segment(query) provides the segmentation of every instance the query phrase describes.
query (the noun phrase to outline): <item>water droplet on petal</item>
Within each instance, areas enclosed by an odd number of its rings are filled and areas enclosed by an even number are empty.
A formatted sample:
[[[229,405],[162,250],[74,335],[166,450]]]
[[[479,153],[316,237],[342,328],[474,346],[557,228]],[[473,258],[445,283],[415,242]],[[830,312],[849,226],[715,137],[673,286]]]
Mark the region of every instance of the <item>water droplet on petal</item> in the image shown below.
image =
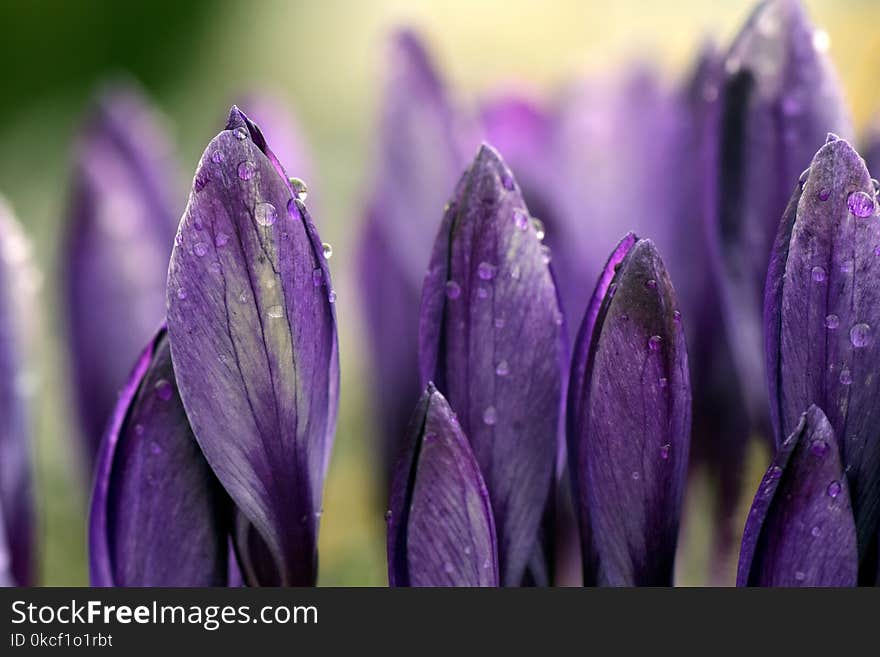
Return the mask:
[[[389,508],[387,511],[386,509],[385,516],[386,522],[390,522],[392,518],[392,512]]]
[[[308,191],[306,183],[302,180],[292,176],[289,180],[295,196],[300,202],[305,203],[308,195]]]
[[[460,297],[461,293],[461,288],[459,284],[452,280],[446,282],[445,288],[446,296],[450,299],[456,299]]]
[[[645,283],[645,287],[649,289],[656,289],[657,285],[657,283],[655,279],[648,279]]]
[[[244,161],[239,164],[237,169],[238,177],[242,180],[246,181],[251,179],[255,176],[256,170],[254,164],[248,161]]]
[[[795,571],[794,575],[796,580],[801,581],[805,580],[806,576],[804,572],[800,571]]]
[[[550,264],[552,257],[552,253],[550,247],[546,245],[542,245],[541,248],[542,259],[545,264]]]
[[[329,303],[334,304],[337,300],[337,294],[335,290],[330,290],[328,294],[328,299]]]
[[[497,414],[496,410],[494,406],[488,406],[484,411],[482,417],[483,421],[486,425],[491,426],[495,425],[497,421]]]
[[[501,376],[507,376],[509,373],[509,365],[507,360],[500,360],[496,366],[495,371],[496,375]]]
[[[150,441],[150,450],[153,455],[158,455],[162,453],[162,449],[158,443],[154,441]]]
[[[832,498],[836,498],[840,493],[842,489],[842,486],[840,482],[835,480],[831,482],[828,486],[826,490],[827,495]]]
[[[162,401],[168,401],[171,399],[173,392],[172,384],[166,379],[161,379],[155,384],[154,389],[156,394]]]
[[[322,245],[322,254],[325,260],[332,258],[333,253],[333,249],[331,243],[323,242]]]
[[[228,235],[222,232],[218,232],[215,237],[215,246],[219,248],[224,246],[228,243],[229,239]]]
[[[818,457],[823,457],[827,454],[829,447],[828,443],[826,441],[819,439],[813,441],[811,445],[810,450],[812,454]]]
[[[238,126],[233,132],[234,136],[239,140],[243,140],[247,138],[247,133],[244,128]]]
[[[811,271],[811,275],[814,282],[822,282],[826,280],[827,275],[826,271],[823,267],[819,266],[814,266]]]
[[[193,250],[194,254],[199,257],[203,257],[207,254],[209,249],[207,244],[203,242],[199,242],[194,245]]]
[[[177,295],[178,299],[183,300],[187,298],[187,293],[185,289],[181,287],[177,291]]]
[[[659,335],[654,335],[649,338],[648,342],[648,346],[650,350],[655,352],[659,350],[661,345],[662,339]]]
[[[673,319],[676,323],[680,323],[681,319],[681,312],[677,310],[673,311]]]
[[[840,262],[839,268],[840,272],[845,273],[851,273],[854,268],[854,262],[851,258]]]
[[[777,465],[773,465],[768,471],[768,479],[775,480],[780,478],[782,473],[781,467]]]
[[[263,226],[270,226],[276,223],[278,216],[277,208],[270,203],[261,202],[256,205],[254,213],[257,223]]]
[[[489,290],[484,286],[479,286],[477,289],[477,294],[478,298],[483,299],[484,299],[488,298],[489,294]]]
[[[818,525],[814,525],[811,529],[811,534],[814,538],[818,538],[822,534],[821,529]]]
[[[662,460],[668,460],[671,450],[671,446],[668,442],[660,447],[660,456]]]
[[[514,280],[519,280],[521,276],[521,272],[520,267],[518,264],[513,266],[511,270],[510,277]]]
[[[506,323],[505,319],[501,317],[496,317],[494,320],[494,324],[495,328],[500,329],[504,328],[504,327]]]
[[[279,318],[283,317],[284,312],[282,306],[277,304],[270,306],[267,310],[267,315],[271,318]]]
[[[323,272],[321,268],[314,268],[312,274],[312,278],[313,284],[316,288],[322,285],[323,279]]]
[[[830,196],[831,192],[829,188],[822,188],[817,194],[819,200],[823,201],[827,201]]]
[[[843,369],[840,374],[839,380],[842,385],[851,385],[853,380],[852,375],[849,369]]]
[[[868,346],[871,341],[871,330],[869,325],[865,323],[858,323],[851,328],[850,335],[850,340],[854,347],[861,348]]]
[[[813,31],[812,42],[813,47],[817,52],[822,53],[826,52],[830,49],[831,41],[829,34],[824,29],[817,29]],[[832,135],[829,132],[829,137]]]
[[[837,141],[840,139],[838,135],[832,132],[828,132],[826,136],[826,142],[824,143],[829,144]]]
[[[839,317],[835,314],[830,314],[825,317],[825,327],[831,330],[836,330],[839,326],[840,322]]]
[[[511,191],[515,190],[515,183],[513,178],[510,174],[504,173],[501,177],[501,181],[502,185],[506,190]]]
[[[248,295],[244,292],[243,292],[239,295],[238,299],[240,303],[246,303],[248,300]]]
[[[545,237],[545,227],[543,223],[540,219],[536,218],[532,218],[531,222],[536,234],[537,239],[542,242]]]
[[[631,474],[631,478],[636,481],[640,479],[640,473],[637,471],[633,471]]]
[[[668,384],[668,379],[665,377],[660,377],[658,383],[660,388],[666,388]]]
[[[479,277],[483,280],[491,280],[495,277],[496,267],[487,262],[483,261],[478,265],[477,272]]]
[[[853,215],[860,218],[866,218],[872,216],[875,210],[875,202],[872,196],[862,191],[855,191],[850,194],[847,201],[848,208]]]
[[[211,157],[212,162],[219,164],[225,160],[225,154],[220,150],[215,150]]]
[[[513,211],[513,218],[515,226],[520,230],[523,231],[527,230],[529,223],[529,216],[523,209],[518,208]]]

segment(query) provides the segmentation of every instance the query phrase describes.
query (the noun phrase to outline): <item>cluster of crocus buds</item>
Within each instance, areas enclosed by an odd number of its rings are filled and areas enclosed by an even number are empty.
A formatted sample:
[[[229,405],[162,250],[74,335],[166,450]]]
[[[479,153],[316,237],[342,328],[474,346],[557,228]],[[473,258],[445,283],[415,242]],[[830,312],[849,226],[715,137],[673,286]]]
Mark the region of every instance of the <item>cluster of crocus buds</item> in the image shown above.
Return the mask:
[[[707,43],[682,84],[669,85],[647,66],[617,77],[567,85],[552,101],[510,91],[487,99],[472,113],[457,107],[420,39],[410,31],[394,35],[378,137],[379,146],[355,257],[376,420],[378,478],[389,495],[386,523],[388,581],[391,586],[672,586],[687,483],[696,468],[708,474],[714,515],[710,581],[721,581],[735,559],[746,444],[760,435],[773,454],[744,524],[736,582],[742,586],[874,586],[880,576],[880,260],[880,212],[869,166],[880,166],[880,129],[860,157],[827,51],[828,35],[812,27],[798,0],[762,1],[726,53]],[[208,144],[195,170],[186,208],[176,190],[171,142],[142,94],[128,84],[103,89],[75,145],[63,267],[69,352],[83,458],[94,474],[89,523],[89,569],[95,586],[309,586],[318,582],[318,540],[324,485],[334,440],[340,383],[335,289],[301,179],[311,170],[303,139],[272,100],[255,95],[230,111],[225,128]],[[31,491],[26,308],[34,279],[28,245],[10,210],[0,202],[0,586],[35,582],[34,514]]]

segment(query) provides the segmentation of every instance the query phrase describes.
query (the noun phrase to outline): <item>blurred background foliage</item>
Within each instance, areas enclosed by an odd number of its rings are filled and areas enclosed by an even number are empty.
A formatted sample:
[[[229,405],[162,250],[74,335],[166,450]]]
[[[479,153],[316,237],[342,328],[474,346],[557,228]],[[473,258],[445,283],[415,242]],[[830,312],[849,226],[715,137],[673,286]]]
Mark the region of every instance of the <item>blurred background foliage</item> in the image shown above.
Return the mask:
[[[123,2],[92,0],[1,0],[3,82],[0,86],[0,186],[33,240],[44,283],[38,312],[42,328],[35,368],[37,387],[35,448],[39,507],[41,581],[53,585],[86,584],[85,515],[89,483],[77,456],[59,300],[57,256],[64,217],[72,136],[97,85],[109,78],[129,74],[141,82],[165,114],[177,146],[181,172],[181,208],[193,169],[207,141],[222,128],[231,101],[250,91],[267,91],[287,102],[302,125],[318,167],[310,183],[320,199],[319,230],[335,247],[331,266],[339,295],[343,394],[337,445],[328,480],[320,544],[321,584],[384,585],[384,501],[371,448],[359,308],[350,263],[376,146],[373,140],[387,38],[394,27],[412,25],[425,36],[458,102],[471,110],[487,93],[515,85],[546,94],[575,76],[612,71],[634,61],[648,60],[672,76],[681,76],[701,43],[710,37],[726,45],[752,9],[753,0],[644,2],[640,0],[593,1],[435,0],[343,0],[227,2],[210,0]],[[814,0],[806,2],[815,23],[831,34],[831,56],[839,70],[857,126],[862,131],[880,102],[877,67],[880,51],[880,4],[874,0]],[[689,493],[678,579],[684,584],[705,582],[708,501],[698,476]],[[745,495],[749,498],[767,457],[756,447]]]

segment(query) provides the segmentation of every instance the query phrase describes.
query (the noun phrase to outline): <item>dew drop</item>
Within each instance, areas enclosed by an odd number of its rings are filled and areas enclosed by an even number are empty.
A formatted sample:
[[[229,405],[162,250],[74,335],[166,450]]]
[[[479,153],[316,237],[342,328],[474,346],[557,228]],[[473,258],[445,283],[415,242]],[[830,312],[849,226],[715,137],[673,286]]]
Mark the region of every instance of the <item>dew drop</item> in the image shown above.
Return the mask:
[[[385,511],[385,516],[386,522],[390,522],[392,518],[393,515],[391,510],[389,509]]]
[[[283,317],[283,309],[281,305],[276,304],[271,306],[267,310],[267,315],[271,318],[275,318],[275,319]]]
[[[827,454],[829,447],[828,443],[826,441],[819,439],[813,441],[811,445],[810,450],[812,454],[818,457],[823,457]]]
[[[254,213],[257,223],[263,226],[270,226],[276,223],[278,216],[277,209],[271,203],[261,202],[256,205]]]
[[[828,486],[826,490],[827,495],[832,498],[836,498],[840,493],[842,489],[841,483],[835,480],[831,482]]]
[[[497,414],[496,410],[494,406],[488,406],[484,411],[482,417],[483,421],[486,425],[491,426],[495,425],[497,421]]]
[[[217,150],[212,154],[211,159],[215,164],[219,164],[225,160],[225,154],[221,150]]]
[[[302,180],[292,176],[289,180],[295,196],[299,201],[304,203],[306,201],[308,194],[307,184]]]
[[[503,377],[509,375],[509,365],[507,360],[500,360],[496,366],[495,371],[496,375]]]
[[[649,338],[648,342],[648,346],[650,350],[655,352],[659,350],[661,345],[662,339],[659,335],[654,335]]]
[[[839,317],[835,314],[830,314],[825,317],[824,325],[827,329],[832,330],[836,330],[839,326],[840,322]]]
[[[842,261],[839,267],[840,272],[845,273],[851,273],[854,268],[854,260],[850,259]]]
[[[831,194],[830,189],[826,188],[822,188],[817,194],[819,200],[824,201],[822,202],[827,201]]]
[[[239,140],[243,140],[247,138],[247,133],[244,128],[238,126],[233,132],[234,136]]]
[[[155,384],[154,389],[156,394],[162,401],[168,401],[171,399],[173,392],[172,384],[166,379],[161,379]]]
[[[851,385],[853,381],[852,375],[849,369],[844,369],[840,372],[839,380],[842,385]]]
[[[485,299],[489,297],[489,290],[484,286],[479,286],[477,289],[477,294],[478,298],[483,299]]]
[[[328,294],[328,302],[332,304],[336,302],[337,298],[337,294],[334,290],[330,290]]]
[[[240,303],[247,303],[248,299],[248,295],[244,292],[243,292],[239,295],[238,299]]]
[[[673,312],[673,319],[676,323],[680,323],[681,319],[681,315],[680,311],[676,310],[674,311]]]
[[[315,268],[312,273],[312,277],[313,287],[318,287],[322,285],[323,279],[323,272],[321,268]]]
[[[523,210],[518,208],[513,211],[513,217],[514,223],[517,228],[522,231],[526,231],[528,227],[529,223],[529,215]]]
[[[829,34],[824,29],[817,29],[813,31],[812,42],[813,47],[817,52],[822,53],[826,52],[830,49],[831,41]]]
[[[657,281],[654,279],[648,279],[645,283],[645,287],[649,289],[656,289],[657,285]]]
[[[187,298],[187,293],[185,289],[181,287],[177,291],[177,295],[178,299],[183,300]]]
[[[521,276],[521,273],[520,266],[515,264],[511,270],[510,277],[514,280],[519,280]]]
[[[452,299],[456,299],[460,297],[461,293],[461,288],[459,284],[452,280],[446,281],[445,290],[447,298]]]
[[[199,257],[203,257],[207,254],[209,249],[207,244],[203,242],[199,242],[194,245],[193,250],[194,254]]]
[[[658,382],[660,388],[666,388],[668,384],[668,379],[665,377],[661,377]]]
[[[242,180],[246,181],[252,179],[256,172],[255,166],[250,161],[244,161],[239,164],[237,169],[238,177]]]
[[[804,572],[800,571],[796,571],[794,575],[794,576],[797,581],[801,581],[805,580],[806,576]]]
[[[224,246],[228,243],[229,239],[230,239],[228,235],[222,232],[218,232],[215,237],[215,246],[219,248]]]
[[[509,173],[504,173],[501,177],[501,181],[502,185],[506,190],[511,191],[515,190],[515,185],[513,177]]]
[[[494,320],[494,324],[495,328],[499,329],[503,329],[506,323],[505,319],[501,317],[496,317]]]
[[[543,223],[540,219],[536,218],[532,218],[531,223],[534,228],[536,236],[539,241],[543,241],[545,237],[545,227]]]
[[[874,214],[875,208],[875,202],[872,196],[862,191],[854,191],[848,197],[847,204],[851,213],[857,217],[862,218],[867,218]]]
[[[150,441],[150,450],[153,455],[158,455],[162,453],[162,449],[158,443],[154,441]]]
[[[811,271],[811,275],[814,282],[822,282],[826,280],[827,275],[826,271],[823,267],[819,266],[814,266]]]
[[[775,480],[780,478],[782,473],[781,466],[775,465],[769,469],[768,474],[768,479]]]
[[[636,481],[638,481],[640,478],[640,473],[637,471],[633,471],[631,474],[631,478]]]
[[[828,132],[826,136],[826,142],[824,143],[829,144],[837,141],[841,138],[838,135],[832,132]]]
[[[477,272],[479,277],[483,280],[492,280],[495,275],[496,271],[496,267],[487,262],[483,261],[478,265]]]
[[[814,538],[818,538],[822,534],[821,529],[818,525],[814,525],[811,529],[810,533]]]
[[[331,243],[323,242],[322,245],[322,254],[325,260],[332,258],[333,253],[333,249]]]
[[[444,564],[444,570],[447,574],[451,574],[454,572],[454,568],[452,564],[448,562]]]
[[[541,248],[542,259],[545,264],[550,264],[552,257],[552,253],[550,247],[546,245],[542,245]]]
[[[662,460],[668,460],[671,450],[671,446],[668,442],[660,447],[660,456]]]
[[[850,340],[854,347],[861,348],[868,346],[871,341],[871,330],[869,325],[865,323],[858,323],[851,328],[850,335]]]

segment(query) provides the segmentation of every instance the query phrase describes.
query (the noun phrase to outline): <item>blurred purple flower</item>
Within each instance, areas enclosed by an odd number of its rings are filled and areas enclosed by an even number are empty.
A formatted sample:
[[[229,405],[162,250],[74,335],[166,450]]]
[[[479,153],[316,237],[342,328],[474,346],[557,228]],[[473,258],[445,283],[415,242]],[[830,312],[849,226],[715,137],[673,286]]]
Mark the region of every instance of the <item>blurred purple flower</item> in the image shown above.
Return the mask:
[[[178,388],[195,437],[208,463],[240,511],[235,534],[245,580],[253,584],[310,585],[315,583],[317,564],[317,538],[324,481],[335,430],[339,377],[334,293],[322,246],[308,212],[256,125],[234,106],[226,128],[208,146],[197,168],[194,186],[176,238],[168,274],[167,317],[171,351]]]
[[[161,122],[138,89],[130,85],[116,85],[103,89],[83,126],[74,152],[71,196],[67,214],[67,237],[63,255],[64,283],[71,365],[87,460],[90,464],[133,360],[154,333],[164,317],[165,276],[179,210],[175,198],[175,167]]]
[[[834,431],[821,409],[814,405],[801,415],[791,435],[782,443],[757,492],[745,527],[737,580],[738,586],[855,586],[857,577],[858,559],[855,528],[847,484]]]
[[[580,517],[585,584],[629,586],[638,585],[671,586],[689,450],[691,402],[687,357],[681,317],[669,277],[653,244],[630,233],[616,247],[602,272],[580,328],[574,350],[568,394],[568,438],[576,504]]]
[[[769,378],[771,414],[779,447],[783,436],[793,433],[800,419],[800,410],[814,403],[825,411],[840,448],[840,459],[847,477],[858,536],[859,556],[864,565],[871,552],[880,520],[880,407],[877,401],[875,376],[880,368],[880,342],[875,335],[880,323],[880,259],[877,254],[880,237],[875,186],[861,157],[847,142],[829,134],[828,142],[820,149],[800,181],[780,223],[767,277],[764,317],[767,372]]]
[[[388,570],[390,586],[497,586],[499,582],[496,531],[487,489],[470,445],[449,405],[433,384],[429,384],[411,419],[406,438],[406,449],[398,461],[392,483],[388,521]]]
[[[500,580],[504,586],[517,586],[525,582],[546,584],[551,578],[550,565],[529,563],[540,548],[541,525],[554,486],[567,358],[563,319],[548,261],[550,256],[531,218],[515,179],[496,151],[484,144],[458,184],[440,226],[424,285],[421,308],[419,344],[420,368],[423,383],[434,382],[458,416],[489,490],[498,535]]]
[[[31,475],[31,429],[29,419],[27,339],[30,334],[35,292],[39,277],[30,259],[30,246],[7,204],[0,197],[0,585],[32,586],[36,580],[35,523]]]
[[[443,214],[443,207],[465,162],[458,145],[453,116],[444,87],[419,39],[411,32],[396,33],[391,44],[389,76],[384,90],[382,117],[379,129],[377,161],[368,199],[365,222],[357,256],[363,309],[365,313],[370,363],[381,438],[381,461],[387,478],[404,438],[409,417],[418,399],[419,386],[417,345],[419,297],[435,233]]]
[[[764,379],[764,365],[761,356],[761,310],[766,269],[775,232],[793,186],[830,130],[849,135],[849,122],[834,72],[825,54],[827,35],[812,26],[798,0],[768,0],[757,7],[725,57],[723,79],[719,90],[721,107],[716,173],[718,177],[714,216],[710,222],[710,242],[725,311],[726,326],[749,415],[756,430],[768,433],[768,412],[765,391],[755,383]],[[799,415],[807,405],[800,405],[796,411]]]

